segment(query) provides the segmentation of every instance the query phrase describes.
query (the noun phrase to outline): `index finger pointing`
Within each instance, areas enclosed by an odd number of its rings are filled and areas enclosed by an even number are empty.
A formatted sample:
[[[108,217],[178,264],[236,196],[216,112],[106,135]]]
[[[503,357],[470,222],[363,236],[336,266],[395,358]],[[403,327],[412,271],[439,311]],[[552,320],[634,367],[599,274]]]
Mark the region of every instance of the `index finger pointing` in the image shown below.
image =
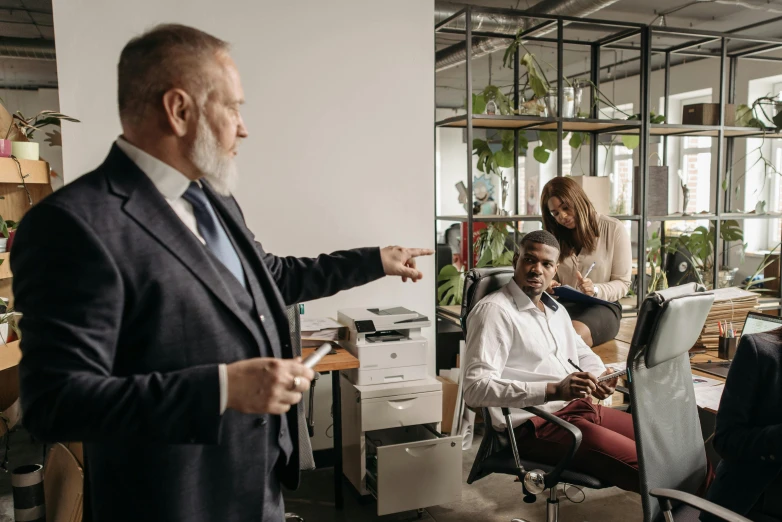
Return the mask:
[[[428,255],[432,255],[434,254],[434,250],[430,249],[410,248],[406,250],[411,257],[416,257]]]

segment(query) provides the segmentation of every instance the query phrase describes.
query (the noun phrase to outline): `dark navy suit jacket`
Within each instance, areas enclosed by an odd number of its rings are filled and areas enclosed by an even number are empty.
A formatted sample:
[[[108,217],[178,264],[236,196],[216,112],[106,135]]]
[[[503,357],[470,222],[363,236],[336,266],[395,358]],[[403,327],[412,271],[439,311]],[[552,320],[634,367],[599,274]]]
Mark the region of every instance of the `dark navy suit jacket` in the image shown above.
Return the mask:
[[[229,410],[219,416],[218,364],[260,356],[260,330],[247,323],[251,318],[239,310],[202,245],[186,227],[144,173],[115,145],[102,165],[37,204],[21,221],[11,256],[16,309],[23,314],[20,373],[23,422],[32,434],[46,441],[84,441],[86,466],[85,520],[120,521],[258,522],[262,520],[263,474],[266,467],[261,417]],[[284,359],[292,355],[285,305],[321,298],[384,276],[378,247],[344,251],[312,259],[275,256],[264,251],[247,228],[235,199],[218,195],[204,187],[231,235],[252,255],[249,261],[273,316],[276,334],[269,342]],[[288,465],[278,467],[279,480],[294,489],[300,477],[297,439]],[[296,408],[287,415],[289,437],[298,435]]]

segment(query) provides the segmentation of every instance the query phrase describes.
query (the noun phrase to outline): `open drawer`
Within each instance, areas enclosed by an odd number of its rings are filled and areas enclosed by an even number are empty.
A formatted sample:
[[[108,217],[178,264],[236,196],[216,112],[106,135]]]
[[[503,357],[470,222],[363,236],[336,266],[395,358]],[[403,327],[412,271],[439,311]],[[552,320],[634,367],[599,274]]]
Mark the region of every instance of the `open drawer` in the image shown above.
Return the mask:
[[[460,500],[462,479],[462,453],[460,436],[445,437],[429,430],[423,425],[393,428],[366,432],[367,465],[366,487],[377,498],[379,515],[434,506]]]

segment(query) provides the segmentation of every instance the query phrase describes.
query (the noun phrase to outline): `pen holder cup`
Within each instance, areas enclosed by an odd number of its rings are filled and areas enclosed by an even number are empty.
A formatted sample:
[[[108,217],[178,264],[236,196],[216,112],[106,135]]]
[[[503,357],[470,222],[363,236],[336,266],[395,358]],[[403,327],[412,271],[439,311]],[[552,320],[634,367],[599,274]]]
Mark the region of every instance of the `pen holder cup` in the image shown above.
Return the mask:
[[[731,360],[734,358],[737,346],[738,338],[734,337],[729,338],[727,337],[719,337],[718,346],[718,357],[722,359]]]

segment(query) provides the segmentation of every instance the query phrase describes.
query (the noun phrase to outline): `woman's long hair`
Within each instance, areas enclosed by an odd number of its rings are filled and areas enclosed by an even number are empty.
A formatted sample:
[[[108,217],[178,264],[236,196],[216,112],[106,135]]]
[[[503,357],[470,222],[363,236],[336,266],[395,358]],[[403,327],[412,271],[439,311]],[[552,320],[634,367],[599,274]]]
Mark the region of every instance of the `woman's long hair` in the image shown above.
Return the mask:
[[[571,255],[583,252],[593,252],[596,248],[599,235],[598,222],[598,215],[593,205],[580,185],[569,177],[554,177],[543,188],[541,196],[541,208],[544,229],[550,232],[560,241],[560,262]],[[550,212],[548,206],[548,199],[556,197],[574,212],[575,227],[572,231],[566,227],[559,225]]]

